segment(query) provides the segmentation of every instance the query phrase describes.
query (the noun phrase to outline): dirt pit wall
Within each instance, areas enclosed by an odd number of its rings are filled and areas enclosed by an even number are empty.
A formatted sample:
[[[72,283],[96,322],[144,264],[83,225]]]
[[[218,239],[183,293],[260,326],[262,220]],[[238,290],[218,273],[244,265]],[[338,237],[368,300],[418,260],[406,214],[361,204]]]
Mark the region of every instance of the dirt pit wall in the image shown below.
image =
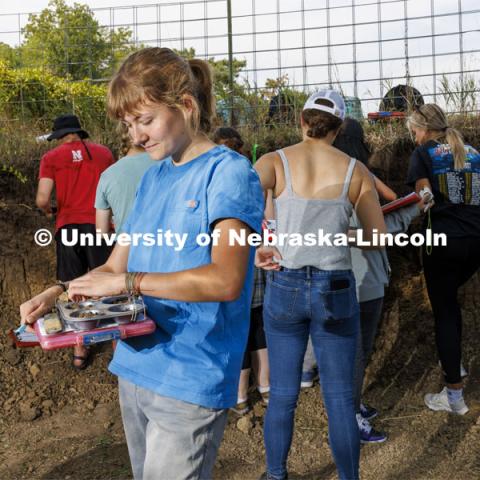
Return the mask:
[[[40,248],[33,243],[33,234],[38,228],[54,228],[43,216],[28,207],[33,204],[32,189],[17,190],[9,185],[1,191],[3,201],[0,211],[0,405],[0,478],[77,479],[131,478],[131,474],[118,405],[115,378],[106,371],[112,352],[110,345],[96,347],[94,364],[84,371],[76,372],[70,367],[71,351],[44,352],[38,349],[13,350],[5,332],[19,323],[18,305],[53,282],[55,278],[54,247]],[[465,392],[471,410],[464,418],[428,411],[423,404],[423,394],[441,389],[441,374],[434,345],[433,324],[417,250],[409,248],[389,251],[393,273],[391,285],[387,293],[382,323],[366,378],[365,400],[382,412],[373,424],[390,435],[386,444],[363,446],[361,456],[362,478],[380,480],[449,479],[480,479],[480,387],[479,328],[480,282],[476,275],[461,292],[464,317],[464,363],[469,372]],[[327,420],[321,400],[320,388],[316,387],[301,392],[289,465],[293,478],[316,479],[334,479],[336,474],[328,446]],[[215,469],[215,479],[255,479],[264,469],[264,453],[262,432],[265,409],[253,394],[254,410],[241,420],[231,414]],[[394,168],[385,166],[380,156],[375,167],[391,176],[385,180],[400,183],[409,152],[402,146],[396,146]]]

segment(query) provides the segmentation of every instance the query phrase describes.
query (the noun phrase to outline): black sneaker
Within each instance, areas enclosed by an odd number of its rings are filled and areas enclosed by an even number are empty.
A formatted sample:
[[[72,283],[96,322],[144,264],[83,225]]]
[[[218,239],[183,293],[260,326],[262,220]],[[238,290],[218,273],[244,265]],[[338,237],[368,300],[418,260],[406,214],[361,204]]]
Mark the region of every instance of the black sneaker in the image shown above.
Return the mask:
[[[378,411],[374,408],[365,404],[361,403],[360,406],[360,413],[363,418],[367,420],[371,420],[376,417],[378,416]]]
[[[382,443],[386,441],[387,437],[385,433],[377,431],[370,425],[369,421],[365,419],[360,415],[357,414],[357,420],[360,433],[360,441],[362,444],[373,443]]]

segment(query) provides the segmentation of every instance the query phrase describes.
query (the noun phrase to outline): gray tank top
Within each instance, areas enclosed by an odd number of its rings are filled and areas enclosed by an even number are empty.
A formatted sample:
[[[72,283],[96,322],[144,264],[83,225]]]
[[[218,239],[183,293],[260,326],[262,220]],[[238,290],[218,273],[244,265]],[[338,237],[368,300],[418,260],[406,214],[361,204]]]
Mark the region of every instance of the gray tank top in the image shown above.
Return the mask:
[[[324,270],[346,270],[351,268],[350,248],[346,246],[318,246],[317,238],[319,230],[323,230],[324,235],[331,234],[330,239],[333,243],[334,234],[348,232],[350,218],[353,211],[353,207],[348,197],[349,188],[356,160],[351,158],[347,171],[341,195],[334,199],[309,199],[300,197],[293,192],[291,178],[288,161],[283,150],[278,150],[284,167],[286,188],[278,198],[274,199],[277,235],[283,234],[301,234],[303,245],[290,244],[287,240],[284,245],[277,247],[282,255],[280,263],[283,267],[294,269],[311,266]],[[304,236],[308,233],[313,234],[315,239],[315,246],[305,246]]]

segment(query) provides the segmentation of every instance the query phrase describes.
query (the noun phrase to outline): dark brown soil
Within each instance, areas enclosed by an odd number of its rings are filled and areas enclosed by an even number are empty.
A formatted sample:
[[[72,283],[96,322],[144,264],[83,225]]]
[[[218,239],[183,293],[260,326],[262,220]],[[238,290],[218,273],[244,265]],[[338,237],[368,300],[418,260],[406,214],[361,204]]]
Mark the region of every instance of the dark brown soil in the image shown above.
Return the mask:
[[[441,375],[433,340],[432,318],[416,253],[412,250],[390,251],[394,274],[374,355],[367,374],[365,400],[382,411],[374,426],[389,433],[388,443],[362,448],[361,478],[375,480],[412,480],[416,479],[463,480],[480,478],[480,385],[479,330],[480,280],[475,276],[462,293],[464,308],[464,362],[469,372],[465,393],[471,410],[464,418],[428,411],[423,404],[423,394],[441,389]],[[131,474],[117,400],[116,380],[106,369],[112,349],[107,345],[97,348],[94,364],[84,371],[76,372],[70,366],[70,351],[43,352],[40,348],[17,350],[12,348],[5,334],[0,339],[0,479],[105,479],[130,478]],[[41,249],[33,243],[33,234],[37,228],[53,227],[44,217],[24,207],[7,202],[9,206],[0,208],[0,329],[3,334],[19,322],[18,305],[52,282],[55,276],[53,247]],[[336,475],[327,441],[327,422],[318,386],[302,392],[297,413],[295,435],[289,462],[292,478],[315,479],[334,479]],[[239,424],[235,416],[230,418],[215,470],[215,479],[256,479],[264,469],[264,451],[262,437],[263,408],[257,403],[253,412]]]

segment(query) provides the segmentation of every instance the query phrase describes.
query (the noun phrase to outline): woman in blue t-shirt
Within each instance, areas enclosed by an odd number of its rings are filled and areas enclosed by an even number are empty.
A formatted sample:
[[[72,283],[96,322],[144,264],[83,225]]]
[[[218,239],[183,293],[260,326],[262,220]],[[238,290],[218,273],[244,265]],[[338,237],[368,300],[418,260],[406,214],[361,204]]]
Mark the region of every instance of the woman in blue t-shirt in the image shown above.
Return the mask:
[[[419,192],[427,188],[433,193],[435,203],[426,219],[427,227],[435,233],[446,234],[448,245],[433,247],[431,251],[423,250],[423,264],[428,293],[434,315],[436,343],[440,359],[445,375],[446,386],[439,394],[427,394],[424,401],[430,409],[447,411],[462,415],[468,412],[463,396],[463,386],[461,376],[461,344],[462,322],[461,310],[457,297],[458,290],[480,267],[480,154],[469,145],[465,145],[459,132],[449,126],[447,117],[440,107],[434,104],[428,104],[421,107],[409,117],[408,124],[418,146],[411,156],[407,182]]]
[[[167,48],[146,48],[134,53],[126,59],[111,81],[108,96],[108,108],[111,116],[124,122],[136,144],[141,144],[154,160],[158,161],[141,180],[133,209],[121,230],[133,240],[129,247],[118,243],[106,264],[69,284],[69,296],[102,296],[126,293],[133,295],[142,294],[150,316],[157,324],[157,330],[151,335],[119,341],[109,368],[119,379],[120,405],[134,477],[138,479],[174,478],[209,479],[226,421],[227,409],[236,403],[240,368],[248,334],[250,305],[253,281],[253,252],[250,246],[231,241],[231,236],[260,231],[263,214],[263,197],[259,179],[247,159],[225,147],[215,145],[207,136],[214,115],[212,81],[208,63],[195,59],[187,61]],[[21,306],[22,322],[31,323],[52,306],[63,286],[54,286]]]

